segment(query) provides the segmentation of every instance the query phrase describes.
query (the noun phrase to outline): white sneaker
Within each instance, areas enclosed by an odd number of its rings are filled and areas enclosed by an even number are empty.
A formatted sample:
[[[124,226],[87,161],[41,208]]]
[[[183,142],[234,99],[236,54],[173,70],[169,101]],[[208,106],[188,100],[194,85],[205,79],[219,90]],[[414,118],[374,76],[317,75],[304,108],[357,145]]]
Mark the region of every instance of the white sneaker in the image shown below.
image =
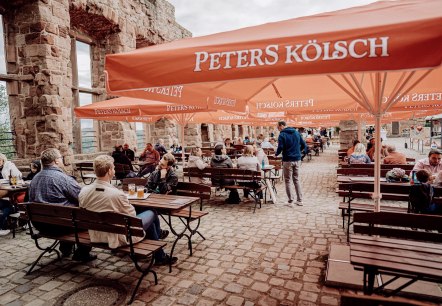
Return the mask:
[[[10,230],[8,229],[6,230],[0,230],[0,236],[4,236],[9,234],[10,232]]]
[[[298,206],[303,206],[303,202],[301,201],[297,201],[294,203]]]

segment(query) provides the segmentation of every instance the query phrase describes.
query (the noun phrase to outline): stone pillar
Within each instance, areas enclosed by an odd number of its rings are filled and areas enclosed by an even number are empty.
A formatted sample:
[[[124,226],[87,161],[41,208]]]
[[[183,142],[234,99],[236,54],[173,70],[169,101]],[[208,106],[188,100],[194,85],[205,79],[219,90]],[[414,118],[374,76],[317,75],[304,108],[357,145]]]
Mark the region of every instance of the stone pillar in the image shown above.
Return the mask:
[[[8,73],[32,76],[34,80],[10,83],[8,93],[12,94],[10,102],[12,128],[16,132],[17,138],[16,146],[18,157],[23,158],[37,158],[43,150],[54,147],[60,150],[67,165],[71,165],[73,153],[70,147],[73,141],[71,109],[72,95],[71,87],[72,79],[72,71],[70,65],[66,65],[70,59],[70,38],[68,34],[70,25],[69,6],[69,0],[53,1],[50,6],[44,1],[34,1],[22,5],[20,9],[7,11],[5,15],[5,20],[8,25],[7,39],[8,43]]]
[[[358,126],[357,122],[352,120],[347,120],[349,121],[340,121],[339,128],[340,126],[340,135],[339,133],[340,141],[340,149],[346,149],[352,146],[352,144],[353,140],[358,139]]]
[[[152,131],[151,140],[154,145],[161,137],[164,141],[164,145],[168,148],[173,144],[173,139],[175,138],[179,139],[178,132],[178,126],[176,122],[167,118],[162,118],[156,122],[154,126],[154,130]]]
[[[197,146],[201,147],[202,145],[201,130],[201,125],[199,124],[187,124],[185,127],[184,131],[185,143],[187,146]]]

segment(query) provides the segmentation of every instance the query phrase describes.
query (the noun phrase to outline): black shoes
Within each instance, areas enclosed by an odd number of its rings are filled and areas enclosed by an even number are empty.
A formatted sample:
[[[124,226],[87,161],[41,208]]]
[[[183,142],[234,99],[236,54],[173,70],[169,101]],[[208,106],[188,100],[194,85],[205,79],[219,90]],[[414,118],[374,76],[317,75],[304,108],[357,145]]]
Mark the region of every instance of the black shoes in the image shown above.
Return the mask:
[[[168,237],[169,233],[169,231],[167,230],[162,230],[160,236],[160,240],[162,240]]]
[[[88,253],[87,255],[82,255],[84,254],[79,255],[78,253],[74,253],[73,257],[72,255],[72,260],[77,261],[84,262],[84,263],[92,261],[96,259],[97,259],[97,255]]]
[[[171,256],[167,254],[160,260],[155,260],[155,263],[154,263],[156,266],[160,266],[172,264],[176,263],[178,260],[178,258],[176,257],[169,257]]]

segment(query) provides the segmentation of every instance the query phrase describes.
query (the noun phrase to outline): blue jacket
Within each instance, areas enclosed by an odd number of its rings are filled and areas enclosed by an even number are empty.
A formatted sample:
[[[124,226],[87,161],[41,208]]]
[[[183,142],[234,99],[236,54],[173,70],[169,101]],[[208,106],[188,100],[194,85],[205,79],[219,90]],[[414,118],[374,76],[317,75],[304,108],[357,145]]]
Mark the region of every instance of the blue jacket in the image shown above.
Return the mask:
[[[277,150],[275,154],[277,157],[282,151],[282,161],[297,161],[301,160],[301,150],[305,150],[306,144],[302,138],[297,130],[291,127],[287,127],[282,130],[278,138],[278,146]]]

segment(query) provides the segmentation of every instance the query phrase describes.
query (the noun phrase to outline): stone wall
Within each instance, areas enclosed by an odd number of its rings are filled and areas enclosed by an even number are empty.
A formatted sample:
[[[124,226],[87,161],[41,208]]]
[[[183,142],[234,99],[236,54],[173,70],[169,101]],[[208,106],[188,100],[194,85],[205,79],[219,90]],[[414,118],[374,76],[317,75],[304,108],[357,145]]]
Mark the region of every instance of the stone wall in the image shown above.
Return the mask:
[[[79,122],[73,119],[73,110],[78,92],[76,88],[76,71],[71,51],[77,38],[91,45],[93,101],[99,101],[106,98],[104,88],[104,60],[106,54],[127,51],[140,47],[157,44],[185,37],[192,34],[176,23],[174,16],[174,7],[164,0],[149,1],[143,0],[42,0],[38,1],[24,0],[14,1],[0,0],[0,13],[4,16],[6,40],[7,73],[16,76],[16,80],[7,82],[12,127],[16,134],[16,150],[19,158],[36,158],[45,148],[54,147],[60,149],[68,166],[72,161],[75,135],[79,130]],[[109,122],[97,123],[99,135],[98,151],[109,151],[117,143],[127,142],[133,147],[136,141],[134,124]]]

